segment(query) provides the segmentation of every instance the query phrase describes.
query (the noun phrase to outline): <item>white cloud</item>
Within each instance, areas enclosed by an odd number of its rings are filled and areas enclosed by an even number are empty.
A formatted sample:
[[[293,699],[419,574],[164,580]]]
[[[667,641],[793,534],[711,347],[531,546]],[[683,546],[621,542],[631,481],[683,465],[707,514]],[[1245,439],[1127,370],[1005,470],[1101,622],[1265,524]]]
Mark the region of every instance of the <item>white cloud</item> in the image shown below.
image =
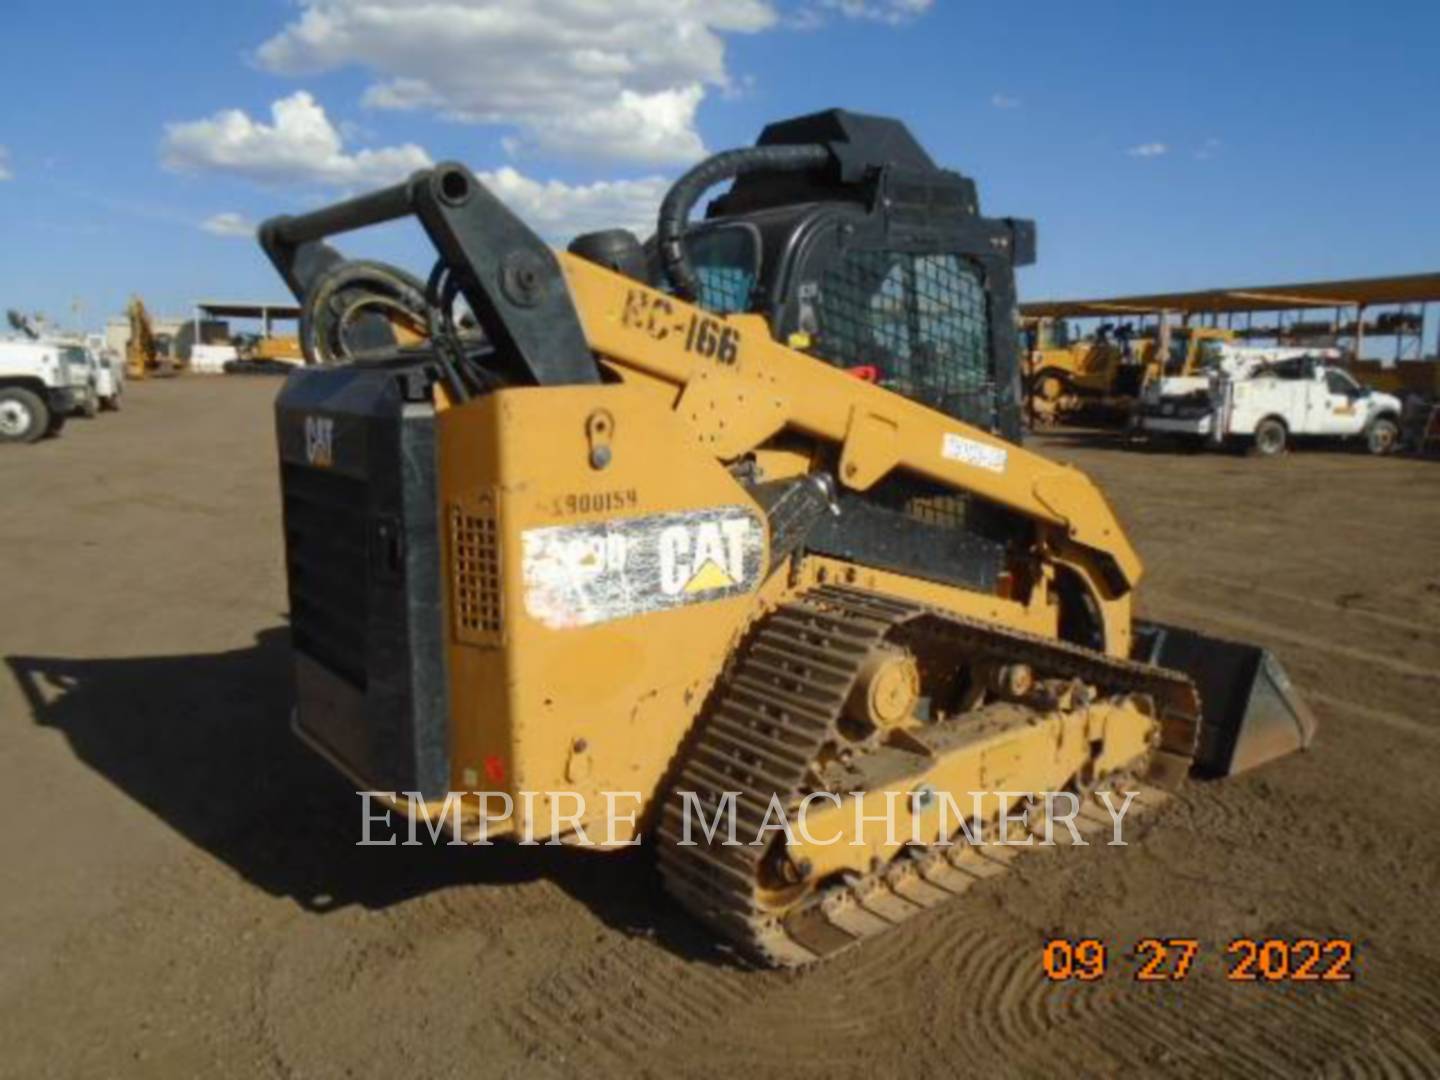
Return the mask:
[[[615,102],[579,113],[557,113],[531,122],[527,136],[512,144],[516,153],[538,152],[562,156],[629,160],[648,163],[684,162],[704,156],[705,148],[694,126],[695,112],[705,92],[699,83],[646,96],[624,89]]]
[[[7,147],[0,145],[0,182],[12,180],[14,175],[10,165],[10,155]]]
[[[820,0],[822,7],[839,13],[847,18],[871,20],[896,25],[910,21],[923,15],[933,6],[934,0]]]
[[[235,237],[254,238],[257,228],[256,224],[237,212],[222,212],[213,215],[200,224],[200,228],[214,235],[226,237]]]
[[[277,73],[300,75],[359,65],[377,77],[364,93],[365,104],[384,109],[431,109],[459,121],[514,126],[516,151],[670,164],[692,161],[705,151],[695,125],[695,112],[708,87],[728,88],[732,81],[725,62],[725,34],[755,33],[774,26],[779,19],[769,0],[438,0],[420,5],[412,0],[300,0],[301,16],[260,46],[255,56],[262,67]],[[886,0],[885,7],[927,5],[930,0]]]
[[[1140,144],[1129,148],[1126,152],[1129,156],[1143,158],[1159,157],[1165,155],[1169,149],[1166,143],[1156,141]]]
[[[1207,160],[1215,156],[1221,148],[1223,144],[1219,138],[1211,137],[1205,140],[1202,144],[1194,153],[1194,157],[1198,160]]]
[[[810,7],[801,7],[788,12],[783,18],[782,24],[786,29],[801,32],[806,32],[816,30],[823,26],[825,21],[819,11]]]
[[[165,165],[178,171],[207,170],[228,172],[267,184],[310,183],[372,187],[394,182],[432,163],[425,151],[415,144],[347,152],[340,132],[330,121],[321,105],[304,90],[272,103],[270,124],[255,120],[240,109],[223,110],[206,119],[168,124],[161,154]]]
[[[227,110],[207,120],[169,125],[164,158],[171,167],[229,173],[272,185],[317,184],[328,187],[372,187],[392,182],[430,164],[430,156],[419,146],[345,152],[341,135],[319,104],[303,91],[272,106],[273,124],[257,123],[240,110]],[[508,166],[478,176],[533,229],[550,239],[563,241],[580,232],[609,227],[628,227],[646,235],[653,227],[655,213],[670,181],[660,176],[582,184],[536,180]],[[254,237],[256,225],[236,212],[221,212],[209,218],[199,227],[215,235]]]
[[[643,237],[653,231],[659,204],[669,186],[669,181],[659,176],[631,180],[603,181],[585,185],[572,185],[553,180],[543,182],[527,177],[511,167],[506,166],[492,172],[479,172],[479,178],[509,207],[537,232],[551,240],[566,241],[578,233],[606,228],[630,228]]]
[[[991,101],[992,106],[998,109],[1010,109],[1019,108],[1022,103],[1020,99],[1016,97],[1008,96],[999,92],[992,94]]]

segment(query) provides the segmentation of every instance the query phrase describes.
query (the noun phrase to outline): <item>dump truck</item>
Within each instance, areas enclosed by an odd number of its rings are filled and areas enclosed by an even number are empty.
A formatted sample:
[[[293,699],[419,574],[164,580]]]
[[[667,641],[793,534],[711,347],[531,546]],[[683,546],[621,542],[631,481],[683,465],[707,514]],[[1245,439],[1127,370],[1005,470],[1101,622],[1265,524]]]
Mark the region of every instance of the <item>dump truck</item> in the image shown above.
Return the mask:
[[[900,121],[833,110],[767,125],[755,146],[715,154],[678,179],[663,200],[653,238],[606,229],[552,251],[462,163],[440,163],[389,189],[262,225],[261,244],[304,308],[306,366],[288,375],[275,407],[296,688],[295,732],[375,800],[456,838],[649,846],[666,892],[745,957],[794,966],[829,956],[972,884],[1021,848],[1001,843],[1040,821],[1040,794],[1065,793],[1090,814],[1101,800],[1248,769],[1310,743],[1315,721],[1274,657],[1264,650],[1134,618],[1142,562],[1102,492],[1080,471],[1023,448],[1014,268],[1034,259],[1033,223],[981,214],[975,181],[936,164]],[[428,276],[338,253],[332,236],[404,217],[416,219],[439,255]],[[690,220],[703,194],[729,186]]]

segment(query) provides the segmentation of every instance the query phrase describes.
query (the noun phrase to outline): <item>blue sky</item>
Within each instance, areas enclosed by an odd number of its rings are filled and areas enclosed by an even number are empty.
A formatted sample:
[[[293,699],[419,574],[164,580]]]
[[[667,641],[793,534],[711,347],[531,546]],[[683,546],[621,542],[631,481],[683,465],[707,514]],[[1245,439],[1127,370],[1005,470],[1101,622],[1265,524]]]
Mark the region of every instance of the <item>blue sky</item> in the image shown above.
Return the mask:
[[[95,328],[137,291],[158,311],[183,313],[195,297],[280,298],[284,291],[245,229],[266,216],[355,192],[430,159],[459,158],[496,177],[500,192],[548,233],[645,218],[659,190],[700,151],[750,143],[765,121],[834,105],[903,117],[938,160],[978,178],[986,211],[1037,219],[1041,262],[1021,275],[1022,297],[1057,297],[1435,270],[1440,244],[1435,194],[1440,164],[1440,4],[1336,0],[994,4],[960,0],[542,0],[435,4],[424,18],[404,4],[375,21],[386,0],[104,3],[9,0],[0,56],[0,208],[0,306],[35,310]],[[422,257],[414,238],[392,231],[353,247],[392,257]]]

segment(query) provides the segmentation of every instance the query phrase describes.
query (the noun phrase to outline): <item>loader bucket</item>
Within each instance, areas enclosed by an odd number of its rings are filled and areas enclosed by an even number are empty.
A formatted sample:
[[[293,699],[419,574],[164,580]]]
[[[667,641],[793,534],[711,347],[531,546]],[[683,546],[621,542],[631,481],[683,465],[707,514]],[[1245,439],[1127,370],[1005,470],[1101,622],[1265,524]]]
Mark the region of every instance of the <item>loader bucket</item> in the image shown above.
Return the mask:
[[[1137,622],[1135,659],[1185,673],[1195,681],[1201,702],[1202,724],[1191,774],[1203,777],[1221,777],[1238,773],[1309,746],[1318,726],[1312,712],[1294,688],[1276,656],[1264,648],[1206,636],[1192,630],[1155,623]]]

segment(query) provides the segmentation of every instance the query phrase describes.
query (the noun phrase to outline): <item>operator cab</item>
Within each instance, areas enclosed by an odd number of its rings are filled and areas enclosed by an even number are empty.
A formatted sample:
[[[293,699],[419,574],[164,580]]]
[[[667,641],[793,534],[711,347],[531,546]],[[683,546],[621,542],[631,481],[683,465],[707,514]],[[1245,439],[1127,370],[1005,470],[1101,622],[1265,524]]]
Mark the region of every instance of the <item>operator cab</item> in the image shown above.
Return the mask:
[[[1017,441],[1020,435],[1019,348],[1013,267],[1034,261],[1034,229],[1029,221],[982,218],[973,180],[937,166],[900,122],[835,109],[767,126],[754,148],[727,152],[703,162],[674,185],[662,208],[658,232],[646,245],[646,278],[719,314],[756,313],[768,318],[775,339],[951,416]],[[703,222],[689,223],[688,212],[708,189],[730,178],[731,188],[708,204]]]
[[[983,267],[959,253],[847,247],[841,240],[864,226],[864,212],[813,204],[781,211],[763,211],[746,218],[708,222],[687,235],[686,244],[700,284],[698,303],[717,313],[752,311],[769,316],[776,339],[785,341],[855,375],[954,416],[993,430],[996,426],[996,372],[991,360],[989,312]]]

